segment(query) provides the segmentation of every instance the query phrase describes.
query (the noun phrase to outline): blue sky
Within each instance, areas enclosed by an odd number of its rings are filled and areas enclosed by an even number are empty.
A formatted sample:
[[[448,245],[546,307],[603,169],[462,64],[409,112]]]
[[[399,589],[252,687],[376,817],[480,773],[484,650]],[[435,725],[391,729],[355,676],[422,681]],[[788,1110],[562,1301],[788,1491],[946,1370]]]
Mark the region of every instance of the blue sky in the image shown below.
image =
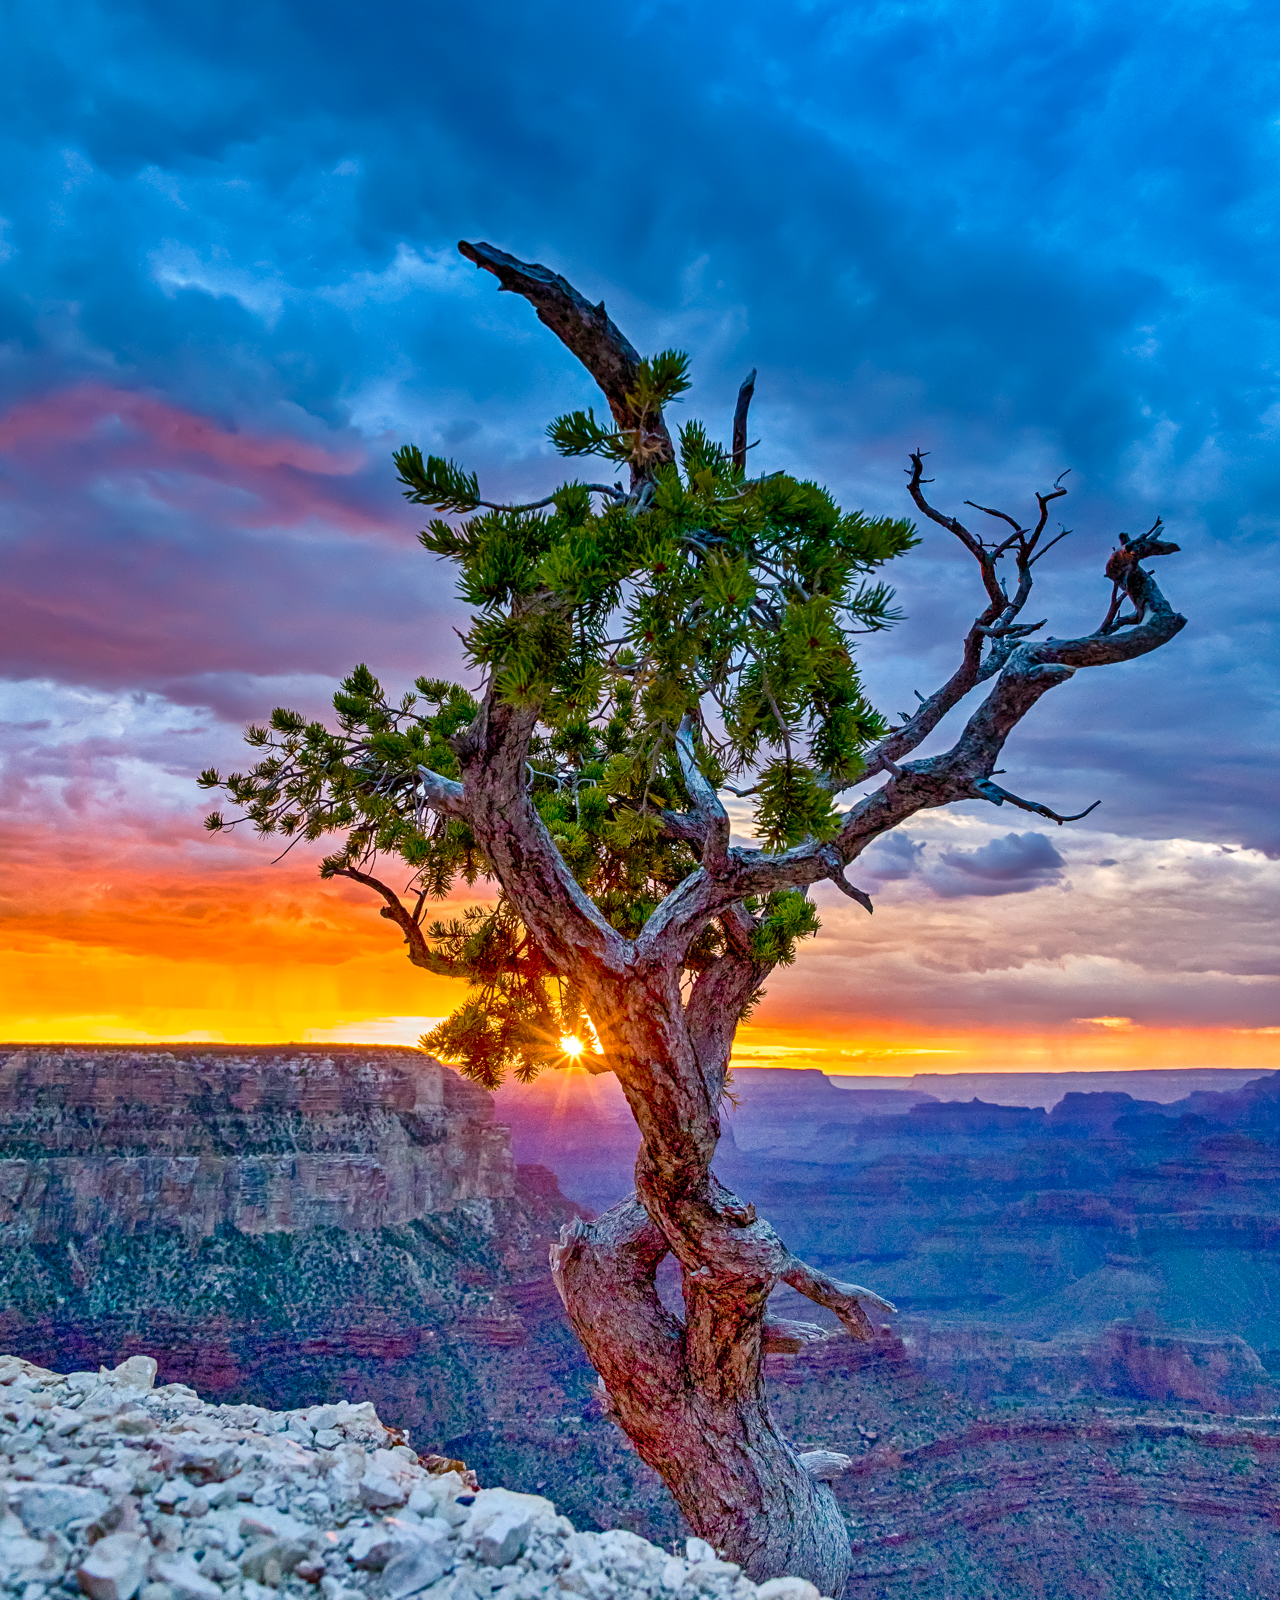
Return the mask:
[[[0,246],[0,666],[14,702],[1,798],[15,827],[151,832],[168,849],[198,811],[190,774],[234,751],[239,724],[282,699],[321,710],[336,676],[364,657],[394,682],[456,661],[448,576],[418,549],[388,459],[405,439],[460,457],[497,490],[545,491],[558,475],[541,433],[550,415],[593,400],[591,384],[524,305],[456,256],[457,238],[479,238],[561,271],[614,315],[640,349],[689,348],[696,381],[686,409],[727,430],[737,383],[755,365],[757,464],[821,477],[848,503],[905,515],[906,451],[930,449],[937,500],[1020,506],[1069,465],[1068,539],[1045,564],[1045,607],[1057,632],[1096,622],[1108,597],[1100,570],[1119,530],[1140,531],[1160,512],[1185,553],[1162,563],[1162,581],[1191,624],[1169,651],[1116,672],[1079,675],[1010,745],[1007,783],[1071,811],[1101,797],[1095,823],[1138,844],[1190,839],[1269,867],[1280,851],[1275,795],[1275,543],[1280,484],[1276,242],[1280,21],[1270,7],[1233,5],[670,5],[70,5],[9,8]],[[897,574],[910,621],[867,653],[869,681],[889,711],[946,675],[977,589],[939,529]],[[1034,844],[1024,877],[957,873],[919,891],[984,912],[993,894],[1060,894],[1062,874]],[[1204,1014],[1217,1025],[1274,1010],[1274,951],[1248,956]],[[996,848],[1011,824],[975,806],[973,849]],[[1205,911],[1185,933],[1187,953],[1210,937]]]

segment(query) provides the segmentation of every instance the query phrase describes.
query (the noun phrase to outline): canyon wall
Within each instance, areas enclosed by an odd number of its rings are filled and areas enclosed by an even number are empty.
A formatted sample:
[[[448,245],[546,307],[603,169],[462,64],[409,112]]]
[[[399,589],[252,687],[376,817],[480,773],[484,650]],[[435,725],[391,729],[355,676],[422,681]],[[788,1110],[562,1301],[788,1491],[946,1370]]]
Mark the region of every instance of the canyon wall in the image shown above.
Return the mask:
[[[506,1128],[494,1122],[491,1096],[432,1059],[410,1051],[198,1052],[34,1048],[11,1053],[0,1065],[0,1247],[176,1229],[191,1238],[209,1237],[221,1226],[256,1235],[331,1227],[352,1231],[400,1226],[427,1216],[449,1215],[465,1202],[512,1200],[517,1179]]]
[[[71,1047],[12,1050],[0,1055],[0,1346],[52,1367],[111,1365],[135,1352],[158,1355],[164,1375],[220,1398],[303,1404],[360,1393],[426,1441],[464,1431],[485,1418],[503,1352],[526,1341],[526,1328],[509,1288],[545,1277],[548,1242],[578,1209],[563,1199],[552,1173],[513,1162],[507,1128],[494,1119],[492,1096],[416,1050]]]
[[[974,1593],[1011,1600],[1041,1590],[1065,1596],[1166,1592],[1165,1577],[1218,1569],[1234,1582],[1259,1573],[1257,1541],[1280,1522],[1276,1282],[1280,1077],[1170,1105],[1113,1092],[1067,1095],[1047,1110],[925,1098],[907,1088],[837,1089],[818,1073],[739,1072],[716,1170],[817,1263],[888,1292],[904,1309],[868,1346],[837,1337],[798,1356],[768,1357],[771,1404],[788,1438],[855,1458],[836,1490],[856,1541],[852,1594]],[[90,1369],[153,1353],[165,1380],[186,1382],[213,1398],[289,1407],[367,1398],[421,1447],[466,1459],[484,1481],[549,1495],[581,1526],[622,1526],[666,1543],[686,1531],[669,1496],[616,1430],[547,1275],[547,1245],[579,1201],[605,1205],[629,1188],[637,1135],[614,1081],[561,1073],[490,1096],[417,1052],[368,1049],[0,1049],[0,1346],[54,1369]],[[826,1315],[784,1289],[776,1312],[821,1321]],[[660,1287],[678,1315],[679,1286],[668,1269]]]

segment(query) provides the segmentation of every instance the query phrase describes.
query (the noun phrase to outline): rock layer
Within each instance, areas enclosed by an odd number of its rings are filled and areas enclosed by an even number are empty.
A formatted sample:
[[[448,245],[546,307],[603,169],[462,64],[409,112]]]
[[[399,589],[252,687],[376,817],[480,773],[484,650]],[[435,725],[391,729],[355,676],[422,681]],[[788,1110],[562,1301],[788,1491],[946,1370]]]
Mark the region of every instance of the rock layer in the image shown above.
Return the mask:
[[[11,1051],[0,1068],[0,1341],[46,1365],[94,1366],[141,1352],[158,1352],[166,1377],[197,1384],[208,1394],[289,1404],[305,1396],[336,1399],[356,1385],[403,1423],[439,1440],[484,1420],[488,1366],[527,1337],[518,1308],[501,1290],[546,1276],[547,1243],[578,1210],[561,1196],[553,1174],[513,1164],[507,1128],[494,1120],[492,1096],[412,1050],[63,1048]]]
[[[175,1229],[192,1238],[211,1236],[223,1224],[246,1234],[392,1227],[452,1211],[465,1202],[512,1199],[516,1175],[506,1128],[494,1123],[491,1097],[433,1059],[411,1051],[109,1051],[95,1048],[15,1051],[0,1066],[0,1246]]]

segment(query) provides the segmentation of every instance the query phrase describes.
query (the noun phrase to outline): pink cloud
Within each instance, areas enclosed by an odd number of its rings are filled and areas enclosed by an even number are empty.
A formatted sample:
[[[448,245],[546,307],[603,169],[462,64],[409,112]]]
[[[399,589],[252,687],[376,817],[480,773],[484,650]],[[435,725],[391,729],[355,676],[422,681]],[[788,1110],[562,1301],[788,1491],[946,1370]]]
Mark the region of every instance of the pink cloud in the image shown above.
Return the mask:
[[[63,528],[73,492],[107,488],[118,502],[159,505],[194,514],[231,528],[295,527],[312,519],[353,534],[408,535],[390,519],[391,485],[388,460],[384,494],[371,484],[369,451],[355,442],[332,448],[286,434],[231,429],[213,419],[150,396],[97,383],[84,383],[16,404],[0,418],[0,452],[12,463],[6,496],[29,507],[28,515],[48,517],[54,503]]]
[[[238,429],[156,397],[98,383],[84,383],[22,401],[0,416],[1,493],[6,501],[6,550],[0,597],[10,624],[0,637],[0,673],[99,684],[166,684],[195,672],[342,672],[368,650],[372,618],[381,651],[421,655],[424,610],[447,601],[432,566],[413,543],[414,522],[400,513],[389,460],[380,465],[358,439],[334,430],[335,445],[245,426]],[[371,560],[369,539],[381,546]]]
[[[350,475],[366,464],[366,453],[359,449],[332,450],[286,435],[258,435],[226,429],[210,419],[140,393],[94,383],[85,383],[17,404],[0,418],[0,450],[11,451],[19,446],[41,448],[94,437],[105,421],[115,418],[161,446],[169,455],[199,455],[230,469],[266,469],[283,466],[318,475]]]

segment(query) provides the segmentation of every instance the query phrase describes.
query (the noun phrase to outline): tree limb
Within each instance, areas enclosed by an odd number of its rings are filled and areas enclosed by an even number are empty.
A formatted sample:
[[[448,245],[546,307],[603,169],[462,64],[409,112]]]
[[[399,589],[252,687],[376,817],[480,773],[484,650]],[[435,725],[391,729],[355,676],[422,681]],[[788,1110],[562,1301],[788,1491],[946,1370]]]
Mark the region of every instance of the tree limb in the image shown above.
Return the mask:
[[[537,707],[515,707],[501,700],[491,684],[474,722],[453,742],[464,778],[465,816],[508,899],[553,967],[581,984],[598,975],[626,973],[630,967],[632,943],[614,929],[573,875],[532,801],[526,783],[528,753],[539,713]]]
[[[730,819],[713,786],[698,766],[692,740],[693,718],[687,714],[681,721],[674,740],[675,749],[685,786],[702,828],[701,863],[704,869],[712,873],[718,871],[725,861],[730,834]]]
[[[874,1330],[859,1302],[864,1300],[878,1309],[891,1313],[897,1311],[895,1306],[872,1291],[856,1285],[839,1282],[792,1255],[781,1274],[782,1280],[814,1302],[832,1311],[855,1339],[868,1340],[874,1337]]]
[[[712,1105],[716,1104],[723,1093],[733,1041],[741,1015],[772,969],[771,964],[756,960],[751,949],[751,936],[756,923],[740,902],[728,907],[719,919],[726,941],[725,951],[697,976],[685,1007],[685,1020],[691,1044]]]
[[[917,450],[910,454],[912,465],[909,476],[909,493],[919,509],[931,520],[953,533],[978,562],[985,587],[992,605],[998,610],[1007,604],[1007,599],[996,575],[993,556],[973,534],[957,519],[940,512],[930,505],[923,494],[922,485],[933,480],[923,479],[923,466],[924,452]]]
[[[404,934],[412,963],[436,975],[448,977],[466,977],[466,967],[432,951],[428,944],[415,914],[406,907],[394,890],[371,875],[350,867],[334,869],[334,875],[346,877],[376,891],[387,902],[380,910],[380,915],[396,923]]]
[[[816,1324],[784,1319],[771,1319],[765,1322],[763,1333],[763,1349],[766,1354],[775,1353],[795,1354],[800,1352],[808,1345],[828,1342],[830,1331]]]
[[[525,263],[487,243],[458,242],[459,251],[474,264],[498,277],[501,289],[522,295],[533,307],[539,319],[567,346],[597,382],[609,405],[620,432],[635,432],[641,420],[629,397],[636,388],[640,355],[607,315],[603,301],[594,307],[564,278],[541,265]],[[648,418],[648,438],[643,442],[650,462],[674,461],[675,453],[667,427],[660,416]]]
[[[871,915],[874,911],[874,906],[869,895],[848,882],[844,875],[844,863],[840,858],[838,853],[833,851],[825,857],[825,863],[830,867],[825,878],[832,883],[844,894],[859,904]]]
[[[1152,576],[1142,574],[1142,592],[1146,614],[1142,622],[1122,632],[1071,639],[1021,642],[1012,652],[989,696],[974,712],[955,745],[942,755],[902,766],[882,759],[895,772],[891,782],[862,799],[846,813],[836,838],[824,844],[813,841],[779,853],[731,848],[720,872],[713,876],[698,869],[677,886],[654,911],[637,941],[637,956],[654,964],[680,961],[698,931],[734,901],[790,887],[802,887],[831,876],[835,862],[846,866],[874,839],[919,811],[974,797],[976,782],[990,779],[1004,744],[1015,726],[1047,691],[1070,678],[1079,667],[1112,664],[1136,658],[1164,645],[1185,626],[1185,618],[1173,612]]]
[[[753,396],[757,369],[753,368],[740,387],[735,408],[732,437],[732,457],[735,468],[745,472],[747,453],[747,425],[748,409]]]
[[[417,767],[420,786],[425,803],[438,813],[453,817],[466,817],[466,798],[463,785],[422,766]]]
[[[998,786],[988,779],[977,779],[973,786],[977,794],[999,806],[1007,801],[1017,807],[1046,817],[1060,825],[1081,819],[1091,813],[1102,802],[1096,801],[1080,813],[1064,816],[1039,803],[1027,801]]]
[[[822,1450],[816,1450],[801,1453],[798,1458],[801,1464],[811,1477],[820,1482],[828,1482],[848,1471],[854,1464],[854,1459],[845,1453]]]

